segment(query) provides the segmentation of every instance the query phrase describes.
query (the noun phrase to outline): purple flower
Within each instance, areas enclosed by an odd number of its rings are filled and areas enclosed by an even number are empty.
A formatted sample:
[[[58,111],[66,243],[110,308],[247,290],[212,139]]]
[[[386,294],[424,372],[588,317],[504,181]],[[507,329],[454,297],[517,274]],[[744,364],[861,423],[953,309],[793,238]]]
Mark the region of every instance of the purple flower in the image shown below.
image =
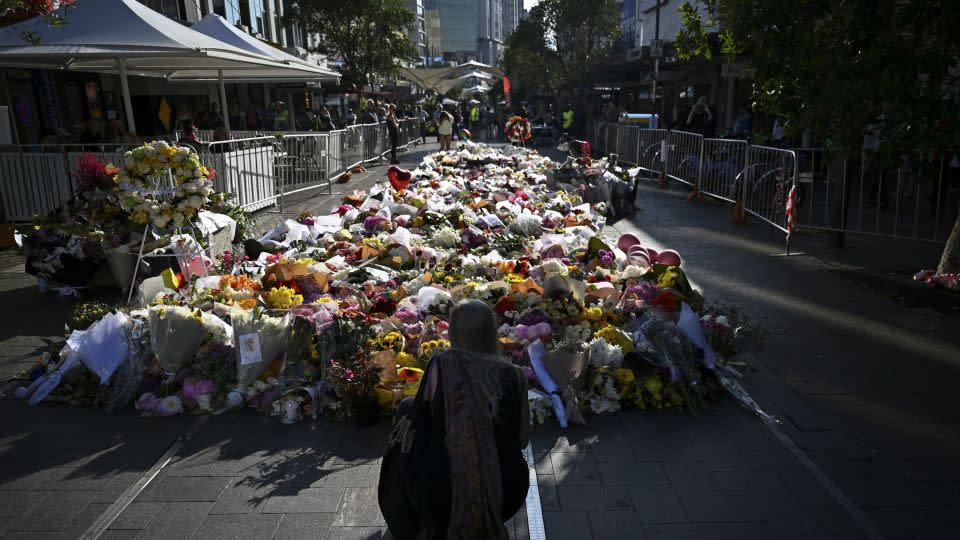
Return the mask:
[[[209,394],[213,391],[215,386],[213,381],[209,379],[201,379],[194,381],[185,383],[183,387],[183,396],[189,399],[195,401],[202,395]]]
[[[598,256],[599,254],[600,261],[603,266],[609,266],[613,264],[614,260],[614,255],[612,251],[606,250],[599,250]]]
[[[545,322],[541,322],[535,326],[536,332],[539,337],[548,336],[552,334],[552,330],[551,325]]]
[[[416,310],[406,307],[404,307],[397,310],[394,314],[394,316],[404,323],[415,323],[419,321],[419,316]]]
[[[641,281],[627,289],[626,294],[628,297],[633,296],[647,304],[649,304],[657,296],[657,288],[655,284],[651,282]]]
[[[379,226],[381,222],[385,222],[386,218],[379,215],[369,216],[363,220],[363,226],[365,230],[371,231],[375,231]]]
[[[143,411],[154,411],[159,403],[159,399],[151,392],[147,392],[142,394],[135,403],[135,409]]]
[[[549,319],[547,315],[543,312],[538,310],[534,310],[527,313],[522,316],[519,322],[524,325],[531,326],[536,325],[540,323],[547,322]]]
[[[183,403],[179,396],[175,395],[171,395],[161,399],[157,404],[153,412],[154,412],[162,416],[171,416],[179,414],[183,411]]]
[[[529,327],[523,324],[519,324],[514,327],[514,333],[516,334],[517,338],[521,340],[525,340],[532,339],[530,336]]]

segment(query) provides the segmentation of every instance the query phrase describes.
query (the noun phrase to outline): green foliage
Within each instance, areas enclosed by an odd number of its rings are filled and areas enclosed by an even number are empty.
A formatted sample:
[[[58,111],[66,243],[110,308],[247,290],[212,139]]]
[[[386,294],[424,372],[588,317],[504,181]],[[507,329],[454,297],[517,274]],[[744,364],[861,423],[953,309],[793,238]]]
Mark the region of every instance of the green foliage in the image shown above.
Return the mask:
[[[299,24],[310,33],[316,33],[319,37],[313,50],[342,61],[344,81],[360,85],[367,84],[373,76],[394,74],[401,61],[416,57],[415,47],[407,35],[407,30],[415,21],[414,16],[401,0],[300,0],[289,9],[285,16],[286,22]]]
[[[960,40],[956,40],[956,30],[960,25],[960,11],[948,0],[847,0],[839,3],[820,0],[698,0],[695,6],[685,2],[679,9],[685,26],[675,40],[681,58],[690,58],[721,53],[729,59],[746,57],[754,79],[754,108],[786,118],[793,134],[807,130],[826,146],[857,154],[863,142],[864,128],[881,113],[887,118],[882,140],[887,150],[919,149],[932,150],[955,147],[960,141],[960,123],[955,120],[960,104]]]
[[[541,88],[549,92],[562,85],[575,86],[587,80],[590,70],[600,65],[620,48],[619,4],[614,0],[598,0],[587,2],[580,0],[542,0],[531,10],[529,19],[521,22],[508,40],[505,55],[505,63],[508,75],[517,78],[518,86],[524,88]]]
[[[520,21],[516,29],[507,40],[504,55],[505,70],[511,81],[512,91],[521,94],[529,92],[542,92],[548,94],[555,92],[560,86],[560,59],[556,51],[548,47],[546,39],[546,30],[542,20],[531,18]]]
[[[84,302],[76,305],[68,322],[67,325],[70,330],[85,330],[108,314],[114,311],[112,307],[102,302]]]
[[[46,24],[52,27],[60,27],[66,23],[66,17],[74,0],[60,0],[61,11],[53,13],[53,3],[49,0],[0,0],[0,27],[6,26],[31,19],[39,16],[43,17]],[[21,35],[25,43],[33,45],[39,45],[41,40],[34,32],[27,30],[22,30]]]

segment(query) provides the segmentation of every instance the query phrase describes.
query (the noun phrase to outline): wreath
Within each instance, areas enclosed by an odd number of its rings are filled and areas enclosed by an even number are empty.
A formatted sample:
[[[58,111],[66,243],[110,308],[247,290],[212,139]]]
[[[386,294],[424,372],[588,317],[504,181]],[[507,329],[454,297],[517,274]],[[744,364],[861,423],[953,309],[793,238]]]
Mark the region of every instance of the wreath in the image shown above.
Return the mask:
[[[505,135],[510,142],[516,143],[529,141],[532,137],[532,128],[530,123],[526,118],[519,116],[513,116],[507,121],[505,129]]]
[[[199,210],[209,203],[209,196],[213,194],[211,172],[201,164],[199,156],[191,148],[171,145],[163,141],[154,141],[124,153],[124,165],[117,175],[121,191],[120,203],[122,208],[129,213],[132,222],[143,225],[150,223],[161,229],[171,225],[181,227],[198,214]]]

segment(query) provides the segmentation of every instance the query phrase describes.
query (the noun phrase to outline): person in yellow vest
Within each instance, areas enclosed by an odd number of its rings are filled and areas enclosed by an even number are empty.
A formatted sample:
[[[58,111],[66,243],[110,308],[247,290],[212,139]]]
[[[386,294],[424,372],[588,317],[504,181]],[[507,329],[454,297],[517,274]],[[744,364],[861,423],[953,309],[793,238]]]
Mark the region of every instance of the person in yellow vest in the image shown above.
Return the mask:
[[[278,101],[276,106],[277,108],[276,113],[274,117],[273,128],[276,131],[283,131],[291,129],[289,121],[289,112],[284,102]]]
[[[565,132],[569,132],[573,125],[574,121],[574,112],[572,106],[568,103],[562,114],[562,130]]]
[[[480,117],[480,111],[478,105],[474,104],[471,108],[469,112],[470,124],[470,128],[472,131],[476,131],[479,125]]]

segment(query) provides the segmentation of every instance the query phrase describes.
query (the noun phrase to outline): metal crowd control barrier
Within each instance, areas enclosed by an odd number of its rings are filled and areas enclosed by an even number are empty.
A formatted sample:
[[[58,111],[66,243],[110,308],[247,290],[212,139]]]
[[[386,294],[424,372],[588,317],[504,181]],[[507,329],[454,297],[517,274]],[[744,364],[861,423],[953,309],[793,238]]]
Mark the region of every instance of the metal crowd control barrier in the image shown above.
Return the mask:
[[[698,134],[680,131],[670,131],[667,138],[668,148],[666,164],[666,175],[673,179],[692,186],[698,184],[703,151],[703,136]]]
[[[747,164],[741,173],[743,212],[751,214],[783,232],[788,232],[785,212],[788,193],[797,180],[798,165],[795,151],[754,145],[749,147],[747,154]]]
[[[60,206],[75,195],[73,173],[77,170],[79,158],[86,153],[94,154],[99,161],[122,166],[123,153],[136,145],[108,144],[65,144],[37,145],[10,145],[0,148],[0,192],[5,220],[9,222],[30,222],[35,215],[44,215]]]
[[[640,128],[624,125],[619,125],[618,130],[616,151],[621,161],[634,164],[638,163],[639,141]]]
[[[727,202],[736,203],[739,199],[737,180],[738,175],[744,170],[747,161],[748,145],[746,141],[740,140],[718,139],[703,139],[703,158],[700,162],[701,168],[699,173],[701,193]]]
[[[283,197],[309,190],[321,188],[326,188],[328,193],[332,193],[332,186],[329,159],[329,151],[330,135],[326,133],[284,135],[280,136],[281,153],[278,157],[277,184],[278,207],[283,211]]]
[[[214,189],[219,192],[234,193],[237,198],[237,203],[246,210],[253,211],[275,205],[277,200],[276,161],[277,154],[275,149],[276,137],[264,137],[251,138],[212,142],[205,146],[202,151],[201,160],[204,164],[215,169],[217,173],[214,179]]]
[[[955,163],[951,153],[938,154],[906,153],[895,156],[885,156],[870,152],[848,159],[839,154],[811,148],[796,149],[799,162],[798,187],[803,197],[803,209],[798,216],[798,226],[805,229],[835,231],[937,242],[945,242],[960,210],[960,163]]]

